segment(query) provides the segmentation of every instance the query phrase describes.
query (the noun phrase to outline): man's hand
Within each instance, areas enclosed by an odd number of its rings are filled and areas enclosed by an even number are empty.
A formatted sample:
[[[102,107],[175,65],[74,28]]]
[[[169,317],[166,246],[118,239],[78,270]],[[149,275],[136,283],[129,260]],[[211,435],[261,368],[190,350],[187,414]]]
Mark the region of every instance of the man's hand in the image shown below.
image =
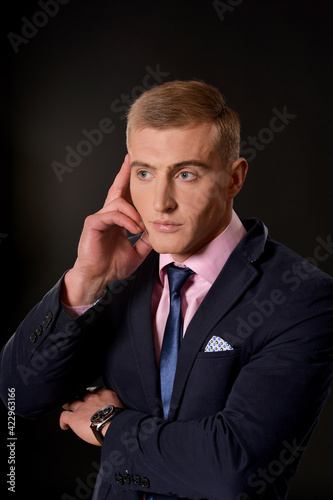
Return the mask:
[[[110,405],[123,408],[125,408],[115,392],[102,388],[100,388],[93,392],[87,392],[84,396],[66,404],[62,407],[67,411],[62,411],[60,418],[60,425],[61,429],[66,430],[70,428],[82,439],[88,443],[95,445],[100,446],[93,433],[90,427],[90,420],[94,413],[104,407]],[[102,431],[104,435],[107,428],[112,422],[106,424]]]
[[[144,226],[138,213],[131,203],[129,186],[130,180],[130,159],[128,154],[122,166],[111,187],[103,207],[100,211],[86,218],[78,247],[78,257],[73,267],[65,276],[61,292],[61,300],[68,306],[89,305],[98,299],[109,282],[125,278],[132,274],[152,249],[147,234],[143,234],[133,248],[127,237],[126,229],[134,234],[138,234],[144,230]]]

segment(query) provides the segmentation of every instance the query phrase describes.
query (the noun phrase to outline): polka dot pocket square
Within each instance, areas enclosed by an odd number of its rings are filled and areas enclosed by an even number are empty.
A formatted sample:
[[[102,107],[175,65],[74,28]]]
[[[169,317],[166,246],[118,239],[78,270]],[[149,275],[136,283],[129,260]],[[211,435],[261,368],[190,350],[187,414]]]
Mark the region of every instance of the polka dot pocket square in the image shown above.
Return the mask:
[[[233,347],[229,344],[223,339],[217,336],[213,336],[209,341],[206,346],[204,352],[219,352],[233,350]]]

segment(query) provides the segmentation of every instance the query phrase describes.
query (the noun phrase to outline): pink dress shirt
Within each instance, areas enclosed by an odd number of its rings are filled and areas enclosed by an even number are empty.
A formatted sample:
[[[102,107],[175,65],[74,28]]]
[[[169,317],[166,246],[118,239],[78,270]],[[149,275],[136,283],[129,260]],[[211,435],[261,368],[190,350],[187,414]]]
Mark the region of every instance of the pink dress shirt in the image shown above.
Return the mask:
[[[183,331],[185,336],[189,323],[228,259],[230,255],[246,233],[245,229],[235,212],[233,210],[231,220],[227,228],[214,239],[194,254],[181,264],[175,262],[175,265],[191,268],[195,273],[188,278],[181,291],[182,310],[183,318]],[[154,287],[152,299],[152,320],[156,358],[158,365],[162,345],[165,328],[169,310],[169,286],[165,266],[175,261],[170,254],[160,254],[159,265],[159,275],[156,280]]]
[[[245,229],[235,212],[233,211],[230,223],[222,233],[182,263],[174,263],[178,266],[191,268],[195,273],[189,277],[181,291],[183,322],[183,326],[184,336],[191,320],[207,293],[224,266],[230,255],[246,233]],[[163,337],[169,309],[169,286],[165,266],[174,261],[170,254],[160,254],[159,263],[159,274],[154,285],[152,300],[152,321],[156,358],[158,365],[162,345]],[[82,314],[93,305],[89,305],[70,307],[62,303],[64,311],[71,317],[74,318]]]

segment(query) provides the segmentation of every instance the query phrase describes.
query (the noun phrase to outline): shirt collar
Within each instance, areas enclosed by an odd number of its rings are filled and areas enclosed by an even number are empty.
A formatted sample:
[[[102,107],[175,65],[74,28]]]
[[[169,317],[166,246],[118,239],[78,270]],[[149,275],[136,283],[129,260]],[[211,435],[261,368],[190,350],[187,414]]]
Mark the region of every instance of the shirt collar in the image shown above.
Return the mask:
[[[211,284],[214,282],[224,266],[230,255],[246,233],[245,229],[236,213],[233,210],[231,220],[225,230],[181,264],[181,267],[189,267],[198,275]],[[165,266],[175,261],[170,254],[160,254],[159,261],[159,270],[161,283],[163,283],[165,274]]]

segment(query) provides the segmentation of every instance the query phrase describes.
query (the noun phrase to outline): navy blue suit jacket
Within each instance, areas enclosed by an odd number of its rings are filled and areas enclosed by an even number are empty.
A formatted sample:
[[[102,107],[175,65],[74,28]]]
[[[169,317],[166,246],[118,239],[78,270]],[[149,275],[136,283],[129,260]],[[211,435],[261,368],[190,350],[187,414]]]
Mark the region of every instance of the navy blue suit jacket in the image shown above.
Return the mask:
[[[101,467],[93,499],[140,499],[143,492],[156,494],[155,498],[176,498],[222,500],[245,500],[251,498],[286,499],[288,479],[293,475],[329,393],[333,370],[333,279],[288,249],[268,238],[265,226],[255,218],[242,221],[248,232],[233,252],[190,323],[180,349],[169,418],[163,421],[159,390],[159,376],[155,358],[151,319],[151,296],[158,269],[158,256],[153,250],[133,275],[123,281],[111,283],[103,300],[74,321],[63,312],[59,299],[60,281],[27,316],[1,352],[1,394],[6,401],[8,387],[16,387],[16,413],[29,417],[37,417],[53,410],[71,399],[102,374],[106,387],[115,391],[128,408],[111,422],[102,447]],[[205,352],[205,345],[215,335],[225,339],[234,349],[226,352]]]

